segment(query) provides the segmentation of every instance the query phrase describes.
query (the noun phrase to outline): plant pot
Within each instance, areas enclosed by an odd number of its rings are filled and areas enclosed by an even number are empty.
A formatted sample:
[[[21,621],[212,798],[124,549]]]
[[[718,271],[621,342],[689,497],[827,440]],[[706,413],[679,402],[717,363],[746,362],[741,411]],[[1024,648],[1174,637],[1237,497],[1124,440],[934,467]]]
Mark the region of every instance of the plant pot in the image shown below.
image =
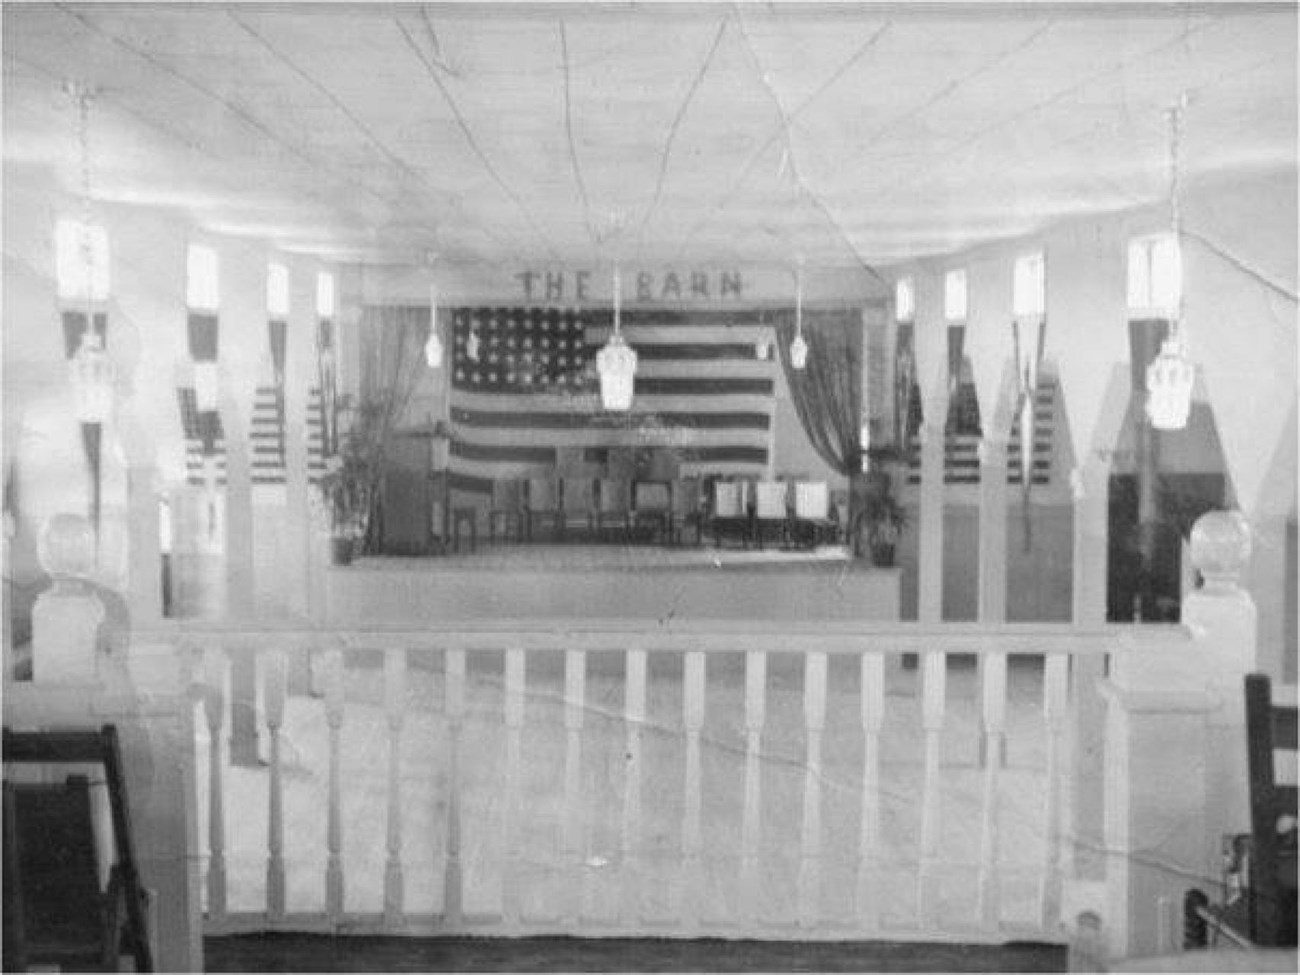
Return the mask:
[[[355,542],[351,537],[333,536],[331,540],[331,554],[332,564],[342,566],[350,565],[353,561]]]
[[[895,544],[891,542],[873,542],[870,546],[870,551],[873,564],[878,567],[893,567],[895,563]]]

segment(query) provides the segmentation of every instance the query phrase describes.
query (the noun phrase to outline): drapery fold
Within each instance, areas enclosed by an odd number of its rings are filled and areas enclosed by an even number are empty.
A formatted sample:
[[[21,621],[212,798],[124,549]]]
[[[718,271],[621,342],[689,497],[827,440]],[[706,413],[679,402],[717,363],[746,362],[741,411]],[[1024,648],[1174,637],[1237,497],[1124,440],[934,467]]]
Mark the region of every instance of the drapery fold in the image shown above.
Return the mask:
[[[359,380],[360,399],[353,411],[350,435],[364,444],[368,454],[367,460],[374,479],[370,496],[370,512],[363,544],[365,553],[379,552],[383,536],[383,510],[381,485],[394,433],[403,420],[425,362],[423,348],[429,329],[429,308],[419,306],[366,306],[360,323],[362,356]]]
[[[863,402],[862,389],[863,331],[859,312],[855,309],[807,310],[803,316],[803,336],[808,348],[806,367],[801,370],[794,369],[790,354],[790,346],[796,334],[794,315],[783,312],[775,322],[781,363],[795,409],[812,446],[828,465],[851,479],[861,472],[860,428]]]

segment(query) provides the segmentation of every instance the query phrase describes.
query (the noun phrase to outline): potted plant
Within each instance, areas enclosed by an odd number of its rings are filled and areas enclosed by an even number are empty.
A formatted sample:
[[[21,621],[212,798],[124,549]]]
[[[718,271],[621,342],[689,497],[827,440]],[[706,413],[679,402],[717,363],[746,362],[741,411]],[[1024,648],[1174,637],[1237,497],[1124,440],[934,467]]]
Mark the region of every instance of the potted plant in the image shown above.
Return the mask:
[[[326,471],[317,484],[321,500],[329,518],[331,537],[331,551],[333,562],[339,565],[350,564],[362,540],[366,538],[372,522],[372,516],[383,466],[383,443],[375,423],[367,419],[376,411],[343,403],[341,410],[351,414],[351,422],[340,440],[337,454],[326,459]]]
[[[886,446],[869,451],[871,466],[863,480],[861,501],[861,527],[855,540],[855,554],[861,557],[864,544],[871,557],[872,563],[879,567],[891,567],[895,564],[897,543],[907,522],[906,512],[892,492],[893,476],[900,464],[901,455],[895,448]]]

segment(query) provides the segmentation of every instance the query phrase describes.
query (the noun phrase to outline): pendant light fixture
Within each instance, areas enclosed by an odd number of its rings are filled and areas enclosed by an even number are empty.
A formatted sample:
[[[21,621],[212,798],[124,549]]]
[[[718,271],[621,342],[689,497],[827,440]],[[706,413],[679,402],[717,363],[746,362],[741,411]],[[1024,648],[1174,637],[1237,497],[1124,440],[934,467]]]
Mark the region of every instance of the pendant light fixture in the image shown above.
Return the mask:
[[[803,335],[803,262],[800,258],[796,271],[796,334],[790,346],[791,365],[796,370],[802,370],[806,367],[808,352],[808,347]]]
[[[600,383],[602,404],[604,409],[612,411],[627,411],[631,409],[637,360],[637,354],[624,340],[621,333],[621,279],[619,269],[615,266],[613,281],[613,331],[607,343],[597,355],[596,362]]]
[[[1153,428],[1161,430],[1177,430],[1185,428],[1190,410],[1195,368],[1188,357],[1180,322],[1182,311],[1182,286],[1180,184],[1180,158],[1182,118],[1188,99],[1184,92],[1176,106],[1167,111],[1170,131],[1170,195],[1171,229],[1174,246],[1176,282],[1174,306],[1171,311],[1169,330],[1158,355],[1148,366],[1146,374],[1147,398],[1147,414]]]
[[[437,369],[441,367],[443,360],[443,346],[437,332],[438,294],[436,284],[431,286],[430,297],[430,318],[428,338],[424,346],[424,353],[427,366],[431,369]]]
[[[89,111],[94,92],[85,84],[73,83],[66,87],[77,107],[82,179],[81,222],[79,230],[79,252],[83,263],[82,288],[85,322],[78,347],[69,364],[76,414],[82,429],[83,443],[90,469],[91,483],[91,517],[97,539],[100,519],[102,427],[111,417],[115,379],[114,365],[105,348],[105,337],[96,326],[94,303],[97,297],[97,283],[101,277],[96,268],[95,232],[91,220],[90,158],[89,153]]]

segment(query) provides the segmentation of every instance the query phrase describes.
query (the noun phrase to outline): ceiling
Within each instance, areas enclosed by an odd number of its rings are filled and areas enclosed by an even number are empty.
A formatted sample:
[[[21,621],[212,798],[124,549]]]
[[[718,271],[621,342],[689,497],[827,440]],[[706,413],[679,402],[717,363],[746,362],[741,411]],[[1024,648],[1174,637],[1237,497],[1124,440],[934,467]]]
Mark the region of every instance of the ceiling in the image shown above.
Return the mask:
[[[1183,158],[1188,181],[1237,178],[1297,167],[1296,6],[1136,4],[568,5],[206,4],[4,5],[4,154],[8,178],[50,169],[67,189],[80,185],[76,116],[62,83],[74,78],[100,87],[89,118],[93,195],[99,199],[177,207],[211,231],[267,237],[285,249],[368,263],[593,261],[789,263],[797,257],[825,266],[879,265],[1029,231],[1063,217],[1157,201],[1166,192],[1167,108],[1188,91]]]

